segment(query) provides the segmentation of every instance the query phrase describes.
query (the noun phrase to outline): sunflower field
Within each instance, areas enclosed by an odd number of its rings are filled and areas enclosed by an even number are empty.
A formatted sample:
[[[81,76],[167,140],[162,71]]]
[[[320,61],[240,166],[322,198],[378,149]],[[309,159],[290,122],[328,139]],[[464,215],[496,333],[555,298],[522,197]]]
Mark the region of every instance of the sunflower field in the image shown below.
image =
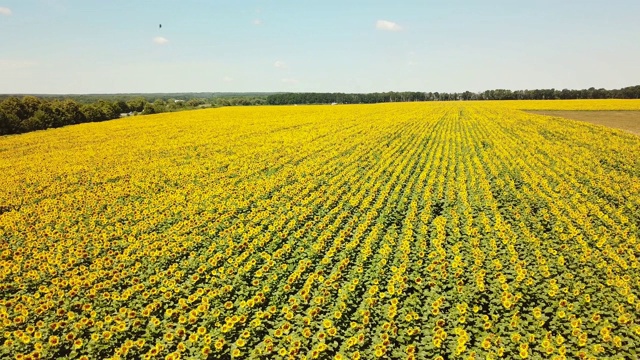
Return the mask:
[[[449,102],[324,106],[234,107],[126,118],[0,138],[0,359],[217,359],[221,358],[298,359],[563,359],[638,358],[640,338],[640,137],[601,126],[529,114],[517,109],[550,106],[640,109],[640,101],[555,102]]]

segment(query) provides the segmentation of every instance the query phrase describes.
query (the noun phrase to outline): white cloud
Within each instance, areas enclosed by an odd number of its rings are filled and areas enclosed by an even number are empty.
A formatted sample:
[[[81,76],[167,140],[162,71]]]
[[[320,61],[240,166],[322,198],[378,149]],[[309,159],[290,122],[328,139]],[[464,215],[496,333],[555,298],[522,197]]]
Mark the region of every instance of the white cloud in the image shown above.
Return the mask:
[[[4,7],[0,7],[0,15],[3,15],[8,16],[12,15],[12,10],[9,8]]]
[[[274,67],[279,68],[281,68],[282,69],[287,67],[286,63],[280,60],[278,60],[274,63]]]
[[[297,79],[291,78],[285,78],[281,79],[282,83],[289,84],[297,84],[299,81]]]
[[[253,22],[253,23],[255,26],[259,26],[263,24],[263,21],[260,19],[255,19]]]
[[[378,20],[376,23],[376,28],[380,30],[389,31],[401,31],[402,27],[399,25],[397,23],[385,20]]]
[[[226,76],[223,79],[223,81],[229,83],[229,82],[233,82],[235,80],[232,77]]]
[[[156,36],[153,40],[154,43],[159,45],[163,45],[169,42],[169,40],[163,37],[159,36],[157,38]]]

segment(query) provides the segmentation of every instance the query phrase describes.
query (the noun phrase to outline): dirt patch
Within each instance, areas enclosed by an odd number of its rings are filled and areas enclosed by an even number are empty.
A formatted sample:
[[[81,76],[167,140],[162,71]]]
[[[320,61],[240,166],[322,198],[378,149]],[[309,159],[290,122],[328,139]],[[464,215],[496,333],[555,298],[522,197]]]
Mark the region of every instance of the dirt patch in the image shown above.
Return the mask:
[[[577,120],[624,130],[640,135],[640,111],[527,111],[528,113],[566,118],[569,119]]]

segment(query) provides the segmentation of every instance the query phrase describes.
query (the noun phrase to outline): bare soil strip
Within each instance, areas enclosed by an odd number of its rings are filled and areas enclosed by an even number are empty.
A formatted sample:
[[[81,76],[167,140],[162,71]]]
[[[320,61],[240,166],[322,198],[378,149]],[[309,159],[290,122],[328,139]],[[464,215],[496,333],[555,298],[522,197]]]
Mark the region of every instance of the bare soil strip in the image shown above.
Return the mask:
[[[577,120],[624,130],[640,135],[640,111],[526,111],[529,113],[566,118],[569,119]]]

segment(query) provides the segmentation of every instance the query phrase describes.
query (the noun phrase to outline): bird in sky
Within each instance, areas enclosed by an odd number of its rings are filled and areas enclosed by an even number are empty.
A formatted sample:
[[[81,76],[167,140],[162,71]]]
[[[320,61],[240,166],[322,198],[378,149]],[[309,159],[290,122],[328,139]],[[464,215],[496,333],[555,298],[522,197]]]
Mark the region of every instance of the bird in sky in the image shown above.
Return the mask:
[[[162,28],[162,24],[159,24],[159,28]]]

